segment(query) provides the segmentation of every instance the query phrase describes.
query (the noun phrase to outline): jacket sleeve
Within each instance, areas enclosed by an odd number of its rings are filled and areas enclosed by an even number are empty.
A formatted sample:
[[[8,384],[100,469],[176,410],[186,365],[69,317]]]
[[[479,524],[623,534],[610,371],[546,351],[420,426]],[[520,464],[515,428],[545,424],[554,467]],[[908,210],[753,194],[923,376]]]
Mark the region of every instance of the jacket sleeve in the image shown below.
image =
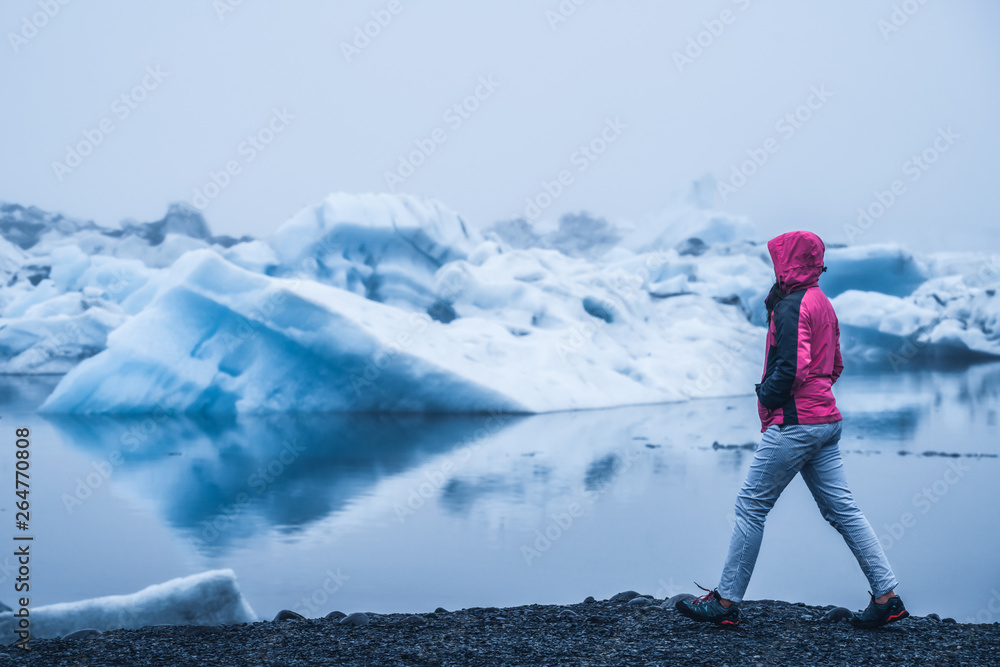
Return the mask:
[[[800,310],[797,304],[793,304],[784,299],[776,305],[772,315],[775,331],[775,346],[771,352],[774,356],[773,370],[765,378],[757,389],[758,399],[765,408],[774,409],[781,407],[790,399],[793,386],[801,383],[802,379],[797,377],[800,372],[804,374],[807,364],[799,370],[800,352],[800,341],[805,327],[800,327]]]

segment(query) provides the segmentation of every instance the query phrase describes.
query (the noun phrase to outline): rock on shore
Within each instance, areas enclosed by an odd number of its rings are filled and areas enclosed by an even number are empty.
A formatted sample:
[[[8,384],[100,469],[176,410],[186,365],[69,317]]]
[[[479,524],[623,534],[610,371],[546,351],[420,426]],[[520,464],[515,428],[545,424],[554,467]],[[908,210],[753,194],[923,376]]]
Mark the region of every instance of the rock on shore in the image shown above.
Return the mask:
[[[365,614],[370,622],[355,627],[334,617],[221,626],[159,626],[86,635],[78,639],[33,640],[30,655],[11,647],[0,660],[3,664],[178,665],[464,665],[473,666],[561,664],[588,665],[846,665],[887,663],[909,665],[993,665],[1000,650],[1000,625],[947,624],[929,617],[913,617],[879,630],[857,631],[844,621],[824,620],[833,607],[813,607],[777,601],[751,601],[742,603],[742,626],[734,631],[692,622],[660,604],[638,605],[609,600],[569,605],[535,605],[507,608],[480,608],[412,614]]]

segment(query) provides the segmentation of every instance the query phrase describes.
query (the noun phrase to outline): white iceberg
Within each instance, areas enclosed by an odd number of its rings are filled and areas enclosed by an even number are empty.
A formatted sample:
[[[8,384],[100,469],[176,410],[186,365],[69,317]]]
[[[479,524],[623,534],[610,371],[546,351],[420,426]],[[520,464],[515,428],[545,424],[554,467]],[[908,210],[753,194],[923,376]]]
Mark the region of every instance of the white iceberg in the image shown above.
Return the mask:
[[[917,357],[953,360],[1000,357],[1000,297],[997,284],[972,288],[961,275],[929,279],[908,297],[898,297],[876,292],[848,291],[834,298],[833,302],[847,337],[845,348],[854,357],[872,361],[882,361],[896,367]]]
[[[321,204],[304,209],[282,225],[267,241],[278,262],[265,271],[270,275],[314,280],[359,294],[373,300],[406,308],[424,310],[433,303],[432,289],[435,272],[447,262],[464,258],[481,240],[476,230],[470,230],[456,213],[434,200],[402,195],[372,194],[354,195],[334,194],[327,197]],[[233,247],[234,257],[240,251]]]
[[[533,251],[510,265],[474,267],[466,262],[449,262],[446,271],[468,271],[460,292],[448,293],[458,313],[470,313],[446,324],[421,313],[404,310],[312,281],[272,278],[241,269],[208,249],[186,254],[161,281],[150,304],[109,336],[107,350],[70,370],[41,409],[51,413],[129,412],[342,411],[539,412],[682,400],[694,395],[717,396],[747,393],[757,373],[763,331],[749,324],[739,309],[696,294],[656,301],[640,290],[634,300],[625,299],[584,263],[550,251]],[[478,280],[474,269],[483,270],[492,280]],[[567,264],[577,262],[577,276]]]
[[[53,604],[30,608],[30,632],[32,638],[48,638],[64,636],[77,630],[94,629],[101,631],[134,628],[152,625],[218,625],[251,622],[258,620],[252,609],[239,590],[234,572],[230,569],[210,571],[157,584],[128,595],[115,595],[73,602]],[[0,641],[8,645],[17,640],[16,632],[20,620],[14,610],[0,614]]]
[[[81,360],[93,356],[105,348],[107,336],[127,319],[121,310],[103,305],[85,309],[86,299],[77,293],[70,293],[35,306],[24,317],[9,321],[0,320],[0,373],[17,374],[65,373],[77,366]]]
[[[765,320],[763,299],[774,279],[769,257],[750,222],[710,209],[708,181],[698,183],[653,223],[631,231],[585,213],[563,216],[557,229],[543,233],[524,221],[506,221],[479,234],[452,210],[433,199],[383,194],[334,194],[296,214],[268,238],[235,240],[212,236],[198,213],[175,205],[161,221],[111,230],[13,205],[0,205],[0,228],[11,242],[0,246],[0,269],[9,279],[0,296],[0,373],[68,373],[44,408],[53,412],[143,412],[169,408],[183,412],[297,411],[553,411],[750,393],[759,378]],[[820,287],[835,299],[844,326],[846,359],[878,361],[903,344],[972,355],[998,355],[995,291],[1000,271],[996,260],[969,253],[915,255],[897,245],[830,247]]]
[[[141,298],[131,298],[148,280],[174,263],[178,257],[191,250],[228,242],[223,238],[212,237],[199,213],[179,205],[171,206],[164,220],[142,224],[126,222],[121,229],[111,229],[12,204],[0,204],[0,278],[4,279],[0,295],[0,374],[63,374],[105,348],[107,334],[122,324],[133,313],[146,305]],[[131,310],[120,307],[128,298]]]
[[[673,248],[690,255],[700,255],[711,246],[737,246],[754,245],[760,241],[756,227],[746,217],[729,215],[712,207],[716,190],[716,180],[709,175],[692,182],[688,188],[679,190],[670,195],[670,201],[661,212],[648,218],[625,235],[622,246],[640,252]]]
[[[7,285],[11,279],[17,272],[20,267],[25,264],[28,258],[26,254],[18,247],[0,235],[0,285]],[[0,301],[0,307],[5,305]]]
[[[855,290],[849,290],[832,299],[841,325],[872,329],[882,333],[902,337],[909,336],[922,330],[933,324],[939,318],[935,311],[920,307],[911,300],[878,292],[867,292]]]
[[[916,256],[898,244],[875,244],[871,245],[828,248],[825,254],[825,262],[829,271],[821,276],[820,285],[826,294],[831,298],[849,290],[869,291],[901,297],[905,297],[934,274],[924,259]]]

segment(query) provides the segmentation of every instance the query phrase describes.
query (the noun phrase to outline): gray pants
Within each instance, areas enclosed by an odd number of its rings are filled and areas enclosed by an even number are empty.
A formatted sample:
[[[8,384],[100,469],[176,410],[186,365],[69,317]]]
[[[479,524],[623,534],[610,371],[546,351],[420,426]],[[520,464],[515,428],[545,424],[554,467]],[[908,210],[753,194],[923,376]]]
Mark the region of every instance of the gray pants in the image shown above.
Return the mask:
[[[756,451],[746,479],[738,495],[735,507],[735,522],[728,554],[718,591],[722,597],[737,602],[741,601],[749,583],[760,548],[766,516],[783,490],[797,473],[801,473],[824,518],[838,530],[854,554],[870,584],[872,593],[878,598],[898,585],[881,545],[867,520],[856,504],[848,486],[839,447],[841,422],[827,424],[790,425],[783,428],[773,425],[767,428]]]

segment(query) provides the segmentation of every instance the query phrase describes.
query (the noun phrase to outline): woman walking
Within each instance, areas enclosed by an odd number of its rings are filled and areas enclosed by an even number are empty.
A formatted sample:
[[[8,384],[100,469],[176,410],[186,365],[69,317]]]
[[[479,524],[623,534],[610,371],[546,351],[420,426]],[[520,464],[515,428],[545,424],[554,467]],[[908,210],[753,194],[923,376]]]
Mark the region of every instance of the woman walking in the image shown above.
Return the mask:
[[[880,543],[865,516],[858,508],[849,489],[838,444],[841,436],[841,417],[831,389],[843,370],[839,341],[839,326],[832,304],[818,286],[819,275],[824,271],[824,243],[812,232],[797,231],[780,235],[766,244],[774,265],[776,281],[765,301],[769,315],[763,379],[756,387],[763,435],[735,504],[735,522],[728,554],[719,586],[701,598],[677,602],[676,609],[691,619],[729,626],[739,626],[739,607],[753,571],[761,543],[766,516],[785,487],[797,473],[802,475],[824,518],[839,531],[857,559],[871,586],[871,603],[851,620],[855,627],[877,627],[909,616],[900,598],[893,593],[897,583]]]

